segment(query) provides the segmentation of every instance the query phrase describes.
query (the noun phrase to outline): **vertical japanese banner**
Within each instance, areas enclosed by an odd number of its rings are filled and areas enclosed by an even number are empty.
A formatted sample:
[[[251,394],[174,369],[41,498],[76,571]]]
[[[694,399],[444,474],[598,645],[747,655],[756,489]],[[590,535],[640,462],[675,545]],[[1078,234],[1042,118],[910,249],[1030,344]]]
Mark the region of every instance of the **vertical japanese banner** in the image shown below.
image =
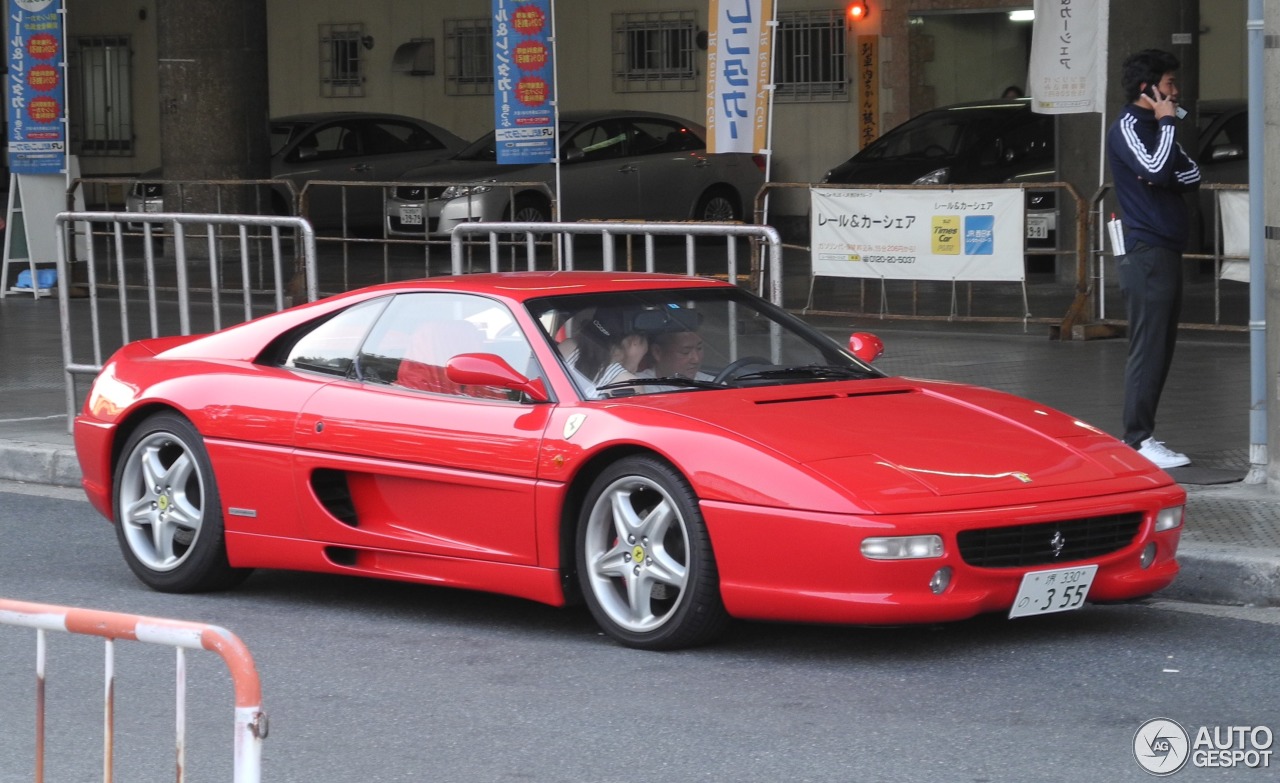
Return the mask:
[[[1030,69],[1028,79],[1028,91],[1033,111],[1046,114],[1101,112],[1105,109],[1106,70],[1109,0],[1035,0]]]
[[[10,170],[17,174],[56,174],[65,170],[66,144],[63,25],[60,0],[9,0],[8,92],[9,99],[7,144]]]
[[[555,160],[554,48],[551,39],[551,0],[492,0],[495,139],[498,164],[546,163]]]
[[[712,153],[731,152],[755,153],[766,149],[769,105],[768,88],[770,83],[771,35],[769,23],[773,17],[774,0],[710,0],[709,15],[706,118],[708,151]]]
[[[856,37],[858,78],[860,86],[858,121],[859,149],[864,148],[879,136],[879,76],[878,35],[860,35]]]

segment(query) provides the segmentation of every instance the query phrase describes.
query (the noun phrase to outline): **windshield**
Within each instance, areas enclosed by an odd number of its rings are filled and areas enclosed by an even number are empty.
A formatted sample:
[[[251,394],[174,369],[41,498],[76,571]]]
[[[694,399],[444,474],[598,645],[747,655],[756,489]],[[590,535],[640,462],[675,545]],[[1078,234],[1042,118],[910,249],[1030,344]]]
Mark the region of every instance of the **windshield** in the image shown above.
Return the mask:
[[[527,304],[531,314],[542,326],[545,338],[557,348],[565,370],[585,399],[664,393],[701,392],[734,388],[881,377],[879,372],[856,359],[846,350],[791,315],[738,288],[706,290],[662,290],[564,296],[535,300]]]
[[[495,133],[491,131],[470,144],[456,155],[454,159],[485,162],[495,162],[497,158],[496,154]],[[559,130],[563,141],[572,131],[576,124],[562,121]]]
[[[981,135],[991,133],[994,128],[1008,120],[1010,110],[994,111],[988,106],[978,109],[959,109],[928,112],[910,120],[887,133],[856,156],[858,160],[881,160],[935,157],[951,157],[963,153]]]

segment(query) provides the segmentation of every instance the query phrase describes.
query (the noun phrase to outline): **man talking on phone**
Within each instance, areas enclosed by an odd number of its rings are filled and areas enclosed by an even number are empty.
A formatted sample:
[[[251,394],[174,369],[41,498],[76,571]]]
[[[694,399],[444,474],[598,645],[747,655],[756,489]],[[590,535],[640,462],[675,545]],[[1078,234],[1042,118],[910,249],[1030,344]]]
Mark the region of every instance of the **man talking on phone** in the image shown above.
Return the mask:
[[[1188,237],[1188,213],[1184,194],[1199,188],[1200,170],[1175,141],[1175,123],[1186,113],[1178,106],[1179,92],[1175,73],[1181,64],[1172,53],[1149,48],[1131,55],[1123,63],[1121,86],[1127,103],[1106,134],[1106,151],[1124,229],[1124,247],[1119,262],[1121,288],[1129,319],[1129,350],[1124,380],[1123,440],[1162,469],[1184,466],[1190,462],[1186,455],[1172,450],[1154,438],[1156,412],[1174,352],[1182,298],[1182,257]]]

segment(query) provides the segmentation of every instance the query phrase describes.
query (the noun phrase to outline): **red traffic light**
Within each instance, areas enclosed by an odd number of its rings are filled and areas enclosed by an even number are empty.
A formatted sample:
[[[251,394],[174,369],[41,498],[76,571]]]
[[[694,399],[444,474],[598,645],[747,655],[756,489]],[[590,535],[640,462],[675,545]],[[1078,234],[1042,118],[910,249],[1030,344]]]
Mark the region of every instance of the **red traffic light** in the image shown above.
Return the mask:
[[[847,17],[849,21],[854,23],[862,21],[869,16],[869,9],[866,3],[861,0],[855,0],[848,4],[846,11]]]

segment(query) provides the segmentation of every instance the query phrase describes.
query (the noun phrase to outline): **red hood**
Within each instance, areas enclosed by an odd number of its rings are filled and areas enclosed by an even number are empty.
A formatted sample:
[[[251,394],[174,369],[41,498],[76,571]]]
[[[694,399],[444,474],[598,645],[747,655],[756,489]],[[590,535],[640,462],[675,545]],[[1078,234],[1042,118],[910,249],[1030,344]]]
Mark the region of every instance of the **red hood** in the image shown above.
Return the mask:
[[[863,502],[886,512],[889,506],[914,505],[932,498],[1015,490],[1041,490],[1085,483],[1103,484],[1120,480],[1110,490],[1146,488],[1172,483],[1167,476],[1112,437],[1059,411],[1002,392],[967,386],[892,378],[872,381],[802,385],[744,390],[741,394],[695,393],[665,396],[661,406],[754,443],[852,492]]]

